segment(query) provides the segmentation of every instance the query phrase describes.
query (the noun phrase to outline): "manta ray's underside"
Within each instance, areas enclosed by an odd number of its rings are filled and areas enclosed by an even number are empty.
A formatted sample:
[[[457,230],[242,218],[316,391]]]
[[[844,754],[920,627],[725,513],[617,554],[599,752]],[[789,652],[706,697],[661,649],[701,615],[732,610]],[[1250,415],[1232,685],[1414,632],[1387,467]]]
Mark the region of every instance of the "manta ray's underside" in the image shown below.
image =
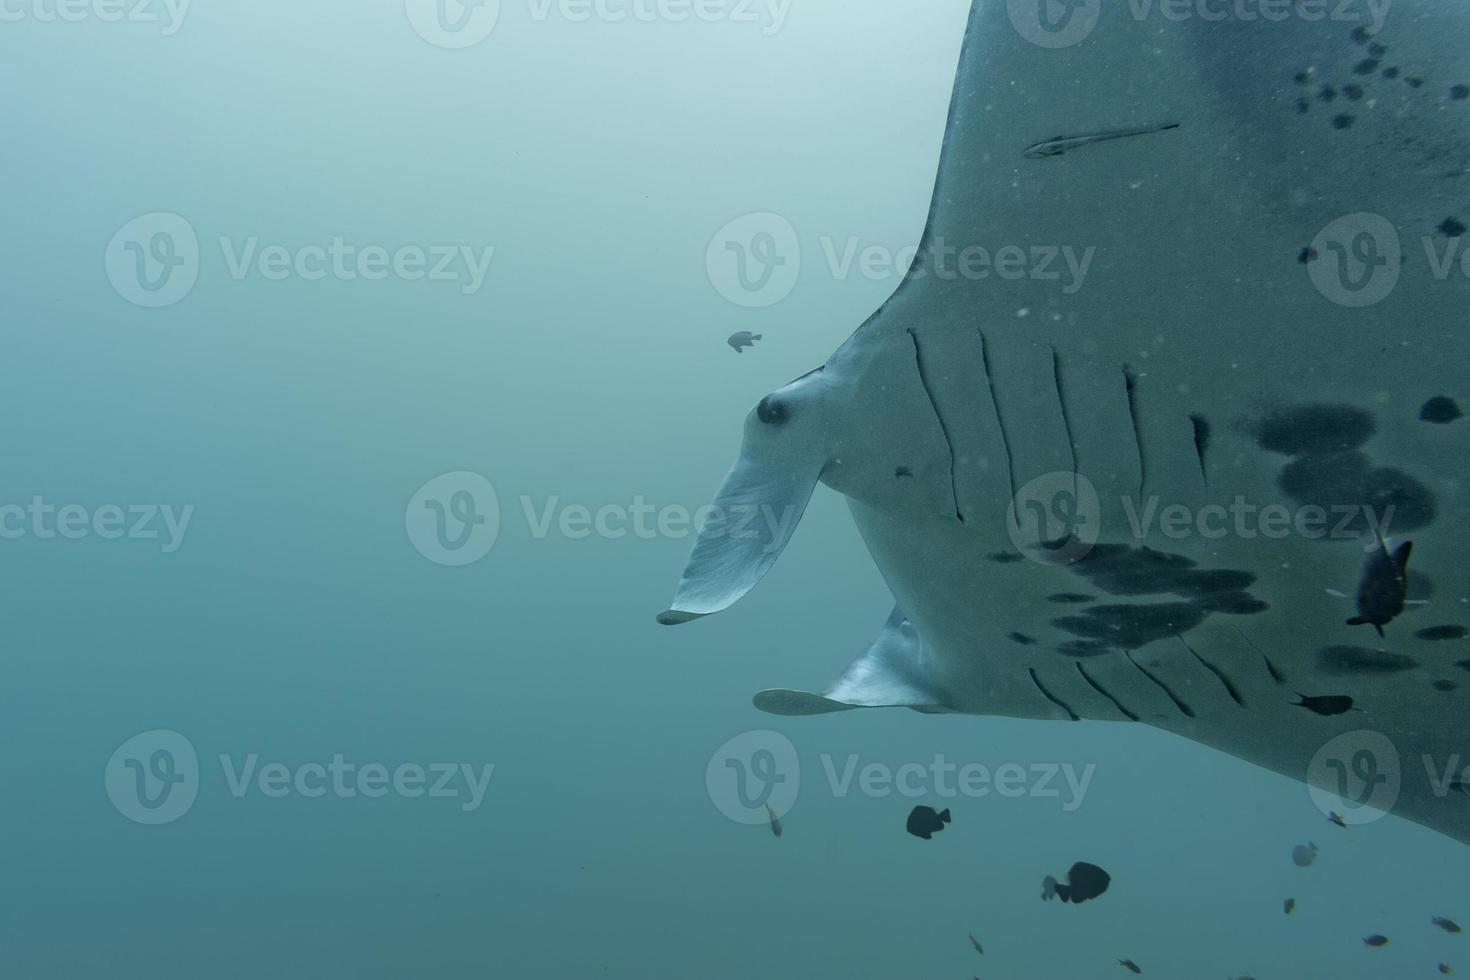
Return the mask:
[[[1470,841],[1470,795],[1453,767],[1470,758],[1469,566],[1466,562],[1468,422],[1455,418],[1470,364],[1470,290],[1458,247],[1470,210],[1470,13],[1461,3],[1433,2],[1289,8],[1286,19],[1165,17],[1158,5],[1081,3],[1066,20],[1026,22],[1023,1],[976,0],[970,19],[923,245],[906,282],[820,369],[767,396],[747,419],[742,453],[716,498],[718,516],[760,504],[794,518],[704,529],[663,623],[682,623],[729,607],[771,566],[818,480],[843,494],[897,605],[874,645],[823,693],[764,691],[756,705],[783,715],[883,706],[1031,718],[1143,722],[1349,797],[1360,778],[1378,804],[1463,841]],[[1349,624],[1360,571],[1379,538],[1413,542],[1404,611],[1383,628]],[[1092,257],[1082,282],[1039,264],[1064,249]],[[981,269],[962,258],[977,246],[996,259]]]

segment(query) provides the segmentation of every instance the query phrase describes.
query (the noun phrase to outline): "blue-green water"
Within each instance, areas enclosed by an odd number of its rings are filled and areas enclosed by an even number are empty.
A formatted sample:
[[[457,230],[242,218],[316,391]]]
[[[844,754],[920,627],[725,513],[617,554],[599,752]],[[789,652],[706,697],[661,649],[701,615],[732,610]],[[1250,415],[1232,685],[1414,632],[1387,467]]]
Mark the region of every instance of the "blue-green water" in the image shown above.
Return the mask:
[[[872,639],[891,603],[838,496],[822,490],[780,565],[737,610],[673,632],[654,625],[691,543],[678,515],[706,502],[735,453],[743,415],[759,396],[822,361],[894,287],[894,275],[809,276],[779,305],[745,310],[711,287],[705,248],[731,217],[770,209],[788,218],[813,257],[823,236],[898,249],[918,236],[931,188],[966,0],[898,12],[893,3],[807,0],[764,22],[579,19],[507,1],[490,37],[450,51],[419,35],[401,3],[197,3],[165,23],[103,20],[98,1],[69,22],[26,0],[0,26],[3,327],[0,501],[7,510],[0,696],[8,791],[0,815],[0,976],[21,978],[492,977],[881,978],[1115,976],[1125,956],[1162,977],[1413,977],[1457,959],[1466,940],[1429,929],[1429,914],[1465,917],[1462,846],[1396,819],[1345,832],[1326,823],[1300,785],[1150,730],[882,712],[772,720],[749,705],[761,687],[820,687]],[[954,798],[954,825],[928,846],[902,833],[910,797],[831,785],[852,757],[866,763],[1094,768],[1085,795]],[[726,817],[705,773],[729,738],[768,728],[790,739],[801,762],[801,790],[780,837]],[[499,532],[479,561],[442,565],[419,491],[441,474],[480,473],[494,489]],[[176,301],[124,281],[139,248],[157,264],[157,213],[178,216],[197,239],[197,283]],[[1085,858],[1114,872],[1109,899],[1073,911],[1038,902],[1041,877]],[[582,530],[577,507],[614,516],[645,507],[675,522],[662,531]],[[451,246],[491,259],[480,284],[458,258],[446,278],[415,274],[413,256]],[[331,270],[332,242],[384,251],[378,279]],[[33,522],[33,505],[72,509],[69,536]],[[427,491],[460,517],[467,483],[455,477]],[[1290,847],[1312,839],[1323,848],[1315,868],[1293,868]],[[764,335],[738,359],[723,343],[737,329]],[[1360,936],[1395,936],[1392,947],[1365,955]],[[439,763],[457,775],[431,794]]]

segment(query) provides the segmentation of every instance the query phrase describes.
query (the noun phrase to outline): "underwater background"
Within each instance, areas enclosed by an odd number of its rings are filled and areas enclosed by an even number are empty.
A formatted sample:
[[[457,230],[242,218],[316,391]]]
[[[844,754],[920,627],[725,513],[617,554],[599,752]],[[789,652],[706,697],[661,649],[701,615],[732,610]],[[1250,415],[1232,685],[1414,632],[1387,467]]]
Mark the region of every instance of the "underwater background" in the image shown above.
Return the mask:
[[[512,977],[884,978],[1122,976],[1124,958],[1161,977],[1415,977],[1470,960],[1465,939],[1431,928],[1431,914],[1468,919],[1465,848],[1400,819],[1335,828],[1299,784],[1151,729],[878,711],[789,720],[758,714],[749,697],[765,687],[821,688],[875,637],[892,603],[836,493],[820,490],[785,557],[749,599],[719,618],[669,631],[656,625],[691,543],[688,518],[709,500],[740,445],[741,420],[762,395],[821,363],[895,287],[902,269],[843,267],[849,245],[899,255],[922,231],[968,0],[709,3],[704,17],[639,17],[637,3],[284,2],[166,4],[161,0],[11,0],[0,23],[3,209],[0,506],[4,588],[0,713],[8,794],[0,813],[0,976],[21,978]],[[732,221],[776,214],[795,238],[779,300],[741,303],[720,245]],[[781,837],[732,801],[727,760],[755,745],[783,764]],[[1041,880],[1084,859],[1114,875],[1108,898],[1078,908],[1040,901]],[[932,773],[946,764],[1023,772],[1017,793],[945,794]],[[928,843],[903,832],[915,803],[951,808],[954,822]],[[903,788],[841,778],[870,765],[926,770]],[[468,34],[445,31],[443,12],[478,17]],[[1038,776],[1090,772],[1084,793]],[[724,341],[739,330],[762,338],[738,357]],[[1312,868],[1293,866],[1293,846],[1320,846]]]

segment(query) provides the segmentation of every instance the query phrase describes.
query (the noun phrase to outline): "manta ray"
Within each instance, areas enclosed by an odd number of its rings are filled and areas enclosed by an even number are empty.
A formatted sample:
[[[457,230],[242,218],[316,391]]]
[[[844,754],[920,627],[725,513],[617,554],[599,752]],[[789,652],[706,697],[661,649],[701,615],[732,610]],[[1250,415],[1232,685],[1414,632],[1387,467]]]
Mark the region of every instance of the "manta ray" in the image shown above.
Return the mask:
[[[1470,761],[1470,663],[1462,638],[1469,623],[1470,423],[1459,419],[1470,363],[1470,289],[1459,251],[1470,202],[1470,10],[1447,2],[1303,5],[1273,19],[1254,6],[1165,8],[1146,3],[975,0],[969,16],[929,212],[915,261],[897,289],[822,366],[763,398],[746,419],[740,456],[719,490],[662,624],[681,624],[724,610],[753,588],[778,558],[818,482],[842,495],[896,604],[873,644],[819,694],[781,688],[756,695],[757,708],[784,716],[881,707],[1019,718],[1151,725],[1343,797],[1352,814],[1387,811],[1470,842],[1470,798],[1458,767]],[[1382,628],[1349,624],[1364,562],[1411,541],[1402,612]],[[1072,290],[1045,258],[1065,249],[1092,255],[1085,280]]]

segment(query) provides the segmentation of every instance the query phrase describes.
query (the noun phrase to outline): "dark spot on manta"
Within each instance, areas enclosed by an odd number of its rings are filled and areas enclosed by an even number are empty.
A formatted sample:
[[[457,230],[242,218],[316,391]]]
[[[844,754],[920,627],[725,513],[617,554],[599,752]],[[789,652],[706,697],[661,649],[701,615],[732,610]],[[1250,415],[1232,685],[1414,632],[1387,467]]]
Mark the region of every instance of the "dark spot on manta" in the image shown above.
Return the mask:
[[[1345,98],[1351,101],[1360,101],[1364,93],[1361,86],[1354,84],[1348,84],[1343,87],[1342,92]]]
[[[1333,118],[1332,124],[1335,129],[1342,130],[1351,127],[1355,121],[1355,116],[1348,114],[1339,114]]]
[[[761,400],[756,409],[758,419],[764,424],[776,426],[784,424],[789,419],[789,413],[783,402],[770,395]]]
[[[1113,595],[1137,596],[1159,594],[1172,594],[1190,598],[1242,591],[1254,583],[1257,577],[1249,571],[1229,569],[1198,570],[1195,561],[1185,556],[1156,550],[1145,546],[1135,547],[1119,544],[1099,544],[1074,564],[1073,569],[1100,589]]]
[[[1310,108],[1310,102],[1304,98],[1299,98],[1296,103],[1297,112],[1304,114],[1308,112]]]
[[[1384,69],[1381,74],[1384,79],[1394,79],[1400,76],[1400,69],[1395,66],[1391,66]]]
[[[1047,597],[1048,601],[1063,604],[1081,604],[1093,601],[1095,597],[1087,594],[1075,593],[1056,593]]]
[[[1297,84],[1304,85],[1308,83],[1311,76],[1309,72],[1305,71],[1300,71],[1293,77]]]
[[[1192,571],[1183,577],[1171,590],[1177,594],[1191,596],[1203,596],[1219,593],[1233,593],[1242,591],[1250,587],[1256,580],[1256,574],[1244,570],[1224,569],[1213,569],[1201,571]]]
[[[1324,672],[1341,675],[1350,674],[1389,674],[1412,670],[1418,666],[1418,661],[1406,655],[1347,645],[1335,645],[1320,650],[1317,655],[1318,665]]]
[[[1470,631],[1465,626],[1447,624],[1421,629],[1414,634],[1417,638],[1428,641],[1443,641],[1458,640],[1470,635]]]
[[[1302,248],[1298,255],[1298,262],[1302,264],[1307,264],[1315,260],[1319,257],[1318,252],[1313,248],[1308,246]]]
[[[1367,44],[1371,39],[1372,35],[1364,26],[1359,26],[1354,28],[1350,35],[1351,39],[1360,44]]]
[[[1470,86],[1462,84],[1458,84],[1451,87],[1449,91],[1450,98],[1454,100],[1463,100],[1470,96]]]
[[[1455,691],[1458,687],[1455,681],[1443,680],[1436,680],[1432,685],[1435,690],[1447,693]]]
[[[1023,645],[1032,645],[1036,643],[1036,639],[1027,635],[1017,632],[1011,632],[1008,638],[1017,643]]]
[[[1455,400],[1446,396],[1436,396],[1425,402],[1420,411],[1419,420],[1437,424],[1446,424],[1460,419],[1463,415]]]
[[[999,551],[1001,552],[995,552],[987,556],[990,561],[1001,564],[1008,564],[1022,561],[1023,557],[1012,552]]]
[[[1072,640],[1064,642],[1057,647],[1057,651],[1065,655],[1080,658],[1098,656],[1110,652],[1113,648],[1107,641],[1093,639],[1091,640]]]
[[[1416,89],[1420,88],[1424,83],[1422,78],[1414,77],[1406,77],[1405,80],[1410,87]]]
[[[1466,230],[1466,226],[1455,217],[1451,216],[1445,219],[1437,226],[1436,230],[1441,234],[1450,238],[1457,238],[1463,235]]]
[[[1463,670],[1470,671],[1470,659],[1458,661],[1453,665]]]
[[[1244,592],[1232,592],[1201,597],[1196,601],[1200,608],[1208,612],[1235,615],[1253,615],[1267,611],[1270,607],[1268,603]]]
[[[1336,89],[1329,85],[1323,85],[1316,95],[1322,102],[1330,102],[1334,100],[1337,94]]]
[[[1084,610],[1082,614],[1053,620],[1053,626],[1086,639],[1097,640],[1127,649],[1136,649],[1152,642],[1182,633],[1199,625],[1207,614],[1198,604],[1187,602],[1102,605]]]
[[[899,466],[895,468],[894,473],[895,478],[913,478],[913,471],[907,466]]]
[[[1437,508],[1435,496],[1426,486],[1400,470],[1389,468],[1374,468],[1363,454],[1356,452],[1339,452],[1330,454],[1302,456],[1283,468],[1277,482],[1284,493],[1302,504],[1319,506],[1332,516],[1335,533],[1371,531],[1370,512],[1379,523],[1391,518],[1394,529],[1401,532],[1421,528],[1433,522]],[[1346,523],[1338,524],[1337,515],[1341,515]]]
[[[1381,43],[1375,42],[1368,45],[1368,53],[1374,57],[1380,57],[1388,51],[1387,47]]]
[[[1367,58],[1359,62],[1352,70],[1354,74],[1361,75],[1366,75],[1374,73],[1380,67],[1380,61],[1375,58]]]
[[[1346,451],[1364,445],[1377,429],[1370,413],[1349,405],[1319,403],[1303,405],[1279,412],[1262,420],[1256,427],[1255,435],[1260,446],[1269,451],[1286,455],[1300,455]]]

